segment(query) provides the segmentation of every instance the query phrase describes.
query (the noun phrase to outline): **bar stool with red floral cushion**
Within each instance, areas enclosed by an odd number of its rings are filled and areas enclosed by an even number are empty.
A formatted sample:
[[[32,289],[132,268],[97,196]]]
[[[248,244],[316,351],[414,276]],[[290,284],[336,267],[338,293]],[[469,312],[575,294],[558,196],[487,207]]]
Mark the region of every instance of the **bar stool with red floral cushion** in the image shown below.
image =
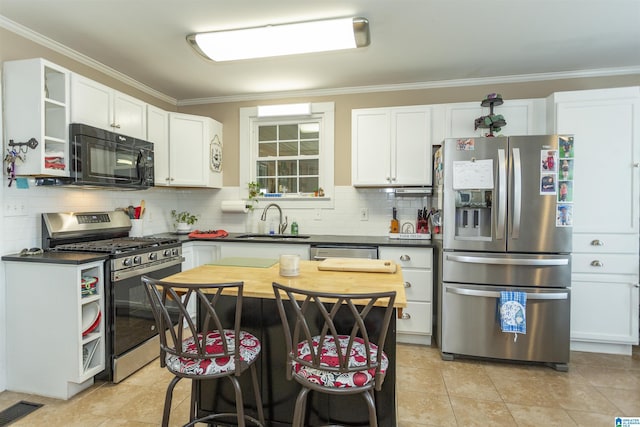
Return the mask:
[[[369,426],[378,427],[374,390],[380,391],[389,363],[386,354],[382,351],[393,312],[396,292],[388,292],[361,294],[344,294],[309,291],[272,283],[287,345],[287,366],[292,367],[286,371],[287,379],[295,379],[302,387],[296,400],[292,426],[297,427],[308,426],[306,418],[307,395],[312,390],[336,395],[361,394],[368,406]]]
[[[192,382],[189,422],[184,425],[188,426],[226,418],[234,418],[234,423],[241,427],[245,426],[247,421],[260,426],[265,426],[262,403],[255,364],[261,351],[261,344],[258,338],[248,332],[241,330],[243,282],[232,283],[188,284],[167,282],[143,276],[142,281],[150,301],[158,331],[170,331],[166,333],[160,333],[160,363],[175,376],[168,386],[165,399],[162,426],[167,427],[169,421],[173,391],[177,383],[183,378],[190,378]],[[224,377],[231,381],[235,395],[236,413],[216,413],[197,419],[198,410],[196,398],[196,381]],[[258,419],[246,414],[242,392],[238,377],[247,370],[251,371],[255,400],[255,409]],[[233,313],[222,316],[216,309],[223,293],[236,297],[236,302]],[[190,301],[195,301],[200,311],[197,322],[192,319],[187,308]]]

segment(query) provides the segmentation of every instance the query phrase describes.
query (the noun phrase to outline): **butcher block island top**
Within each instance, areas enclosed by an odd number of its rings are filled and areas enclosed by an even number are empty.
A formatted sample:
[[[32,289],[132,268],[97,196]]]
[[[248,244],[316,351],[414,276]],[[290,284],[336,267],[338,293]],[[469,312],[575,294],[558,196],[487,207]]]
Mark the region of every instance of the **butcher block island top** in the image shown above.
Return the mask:
[[[207,264],[166,277],[164,280],[177,283],[194,284],[236,282],[244,282],[244,297],[275,299],[272,283],[276,282],[291,287],[321,292],[342,293],[368,293],[390,291],[396,291],[395,308],[406,308],[406,298],[401,268],[397,266],[394,273],[384,272],[372,272],[319,270],[319,261],[300,261],[299,275],[294,277],[287,277],[279,275],[279,262],[274,259],[272,264],[265,259],[250,258],[244,259],[232,258],[234,259],[222,259],[213,264]]]

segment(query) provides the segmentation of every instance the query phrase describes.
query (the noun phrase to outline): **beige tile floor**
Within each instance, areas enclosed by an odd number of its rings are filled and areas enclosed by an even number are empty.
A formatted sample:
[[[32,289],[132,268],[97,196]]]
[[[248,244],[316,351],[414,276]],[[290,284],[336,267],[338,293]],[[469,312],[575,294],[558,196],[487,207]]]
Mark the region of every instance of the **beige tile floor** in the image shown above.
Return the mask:
[[[438,349],[407,345],[398,345],[398,399],[399,427],[446,426],[575,426],[602,427],[614,426],[614,416],[640,417],[640,349],[635,346],[633,356],[623,356],[576,352],[572,352],[569,373],[559,373],[547,367],[470,360],[442,361]],[[14,423],[12,427],[36,426],[57,427],[156,426],[160,424],[165,389],[171,377],[156,361],[117,385],[98,383],[67,401],[46,398],[7,391],[0,393],[0,410],[22,400],[43,403],[43,407]],[[176,387],[171,418],[171,426],[181,426],[188,419],[188,402],[189,382],[183,381]]]

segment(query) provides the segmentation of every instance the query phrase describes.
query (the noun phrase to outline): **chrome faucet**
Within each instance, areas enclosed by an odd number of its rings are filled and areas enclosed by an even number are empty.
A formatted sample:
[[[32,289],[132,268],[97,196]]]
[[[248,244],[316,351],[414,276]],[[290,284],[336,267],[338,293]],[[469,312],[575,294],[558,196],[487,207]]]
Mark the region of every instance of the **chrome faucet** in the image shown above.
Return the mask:
[[[278,205],[274,203],[269,203],[264,209],[261,216],[261,221],[266,221],[266,217],[268,209],[272,207],[274,207],[278,209],[279,213],[279,223],[278,234],[284,234],[285,231],[288,225],[288,221],[286,215],[283,222],[283,214],[282,210],[279,205]]]

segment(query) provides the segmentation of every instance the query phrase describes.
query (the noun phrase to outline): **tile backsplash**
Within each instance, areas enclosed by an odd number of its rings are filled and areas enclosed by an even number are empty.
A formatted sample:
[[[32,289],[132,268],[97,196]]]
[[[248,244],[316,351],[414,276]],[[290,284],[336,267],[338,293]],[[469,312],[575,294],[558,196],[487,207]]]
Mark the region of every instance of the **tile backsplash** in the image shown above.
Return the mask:
[[[257,231],[257,224],[265,202],[258,203],[255,210],[246,214],[223,213],[220,208],[222,200],[236,200],[242,198],[240,187],[230,187],[218,190],[210,189],[179,189],[158,187],[143,191],[125,191],[32,187],[25,189],[18,189],[14,187],[4,187],[2,197],[4,203],[1,254],[14,253],[26,247],[41,246],[41,212],[81,211],[85,212],[111,210],[132,205],[137,206],[143,198],[146,206],[143,226],[145,235],[174,231],[170,213],[172,209],[186,210],[199,215],[199,220],[195,227],[199,229],[224,229],[230,232]],[[290,223],[295,219],[301,234],[364,235],[384,235],[388,233],[393,206],[397,208],[400,224],[415,223],[417,210],[429,204],[427,197],[398,197],[381,189],[356,189],[350,186],[335,187],[334,208],[308,209],[282,208]],[[362,221],[359,214],[363,208],[367,210],[367,219]],[[274,211],[270,211],[269,215],[274,215]]]

